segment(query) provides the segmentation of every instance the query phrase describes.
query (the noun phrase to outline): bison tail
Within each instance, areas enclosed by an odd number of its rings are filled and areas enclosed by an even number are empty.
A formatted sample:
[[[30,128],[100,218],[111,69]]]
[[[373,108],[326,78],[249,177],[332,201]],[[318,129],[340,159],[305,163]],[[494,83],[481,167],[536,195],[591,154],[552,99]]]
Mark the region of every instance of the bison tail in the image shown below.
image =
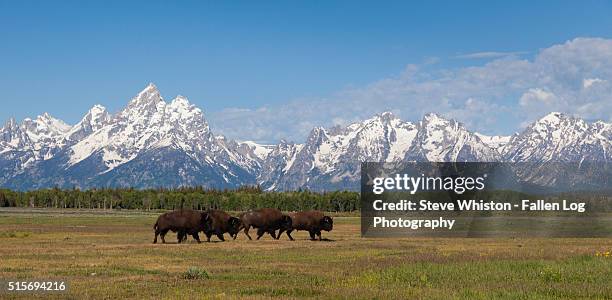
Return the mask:
[[[157,222],[153,225],[153,229],[157,231],[158,227],[158,223]]]

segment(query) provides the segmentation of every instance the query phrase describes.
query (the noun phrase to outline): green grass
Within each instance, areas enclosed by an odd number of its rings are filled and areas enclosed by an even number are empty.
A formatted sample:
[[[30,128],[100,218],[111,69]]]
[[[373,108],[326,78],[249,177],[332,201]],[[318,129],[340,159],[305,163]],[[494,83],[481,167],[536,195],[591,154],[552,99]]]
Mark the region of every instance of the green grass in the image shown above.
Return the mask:
[[[170,244],[152,244],[154,223],[157,213],[122,212],[0,210],[0,279],[25,279],[60,278],[69,281],[69,294],[31,295],[0,294],[0,298],[70,297],[76,298],[329,298],[368,299],[444,298],[471,299],[505,298],[509,299],[584,298],[606,299],[612,297],[612,257],[595,256],[612,249],[612,239],[524,238],[487,238],[479,239],[437,238],[365,239],[360,237],[359,218],[352,216],[335,218],[334,231],[322,234],[331,241],[311,242],[305,232],[294,233],[296,241],[290,242],[285,235],[278,241],[265,236],[259,241],[250,241],[241,233],[237,240],[224,242],[175,244],[175,235],[166,236]]]

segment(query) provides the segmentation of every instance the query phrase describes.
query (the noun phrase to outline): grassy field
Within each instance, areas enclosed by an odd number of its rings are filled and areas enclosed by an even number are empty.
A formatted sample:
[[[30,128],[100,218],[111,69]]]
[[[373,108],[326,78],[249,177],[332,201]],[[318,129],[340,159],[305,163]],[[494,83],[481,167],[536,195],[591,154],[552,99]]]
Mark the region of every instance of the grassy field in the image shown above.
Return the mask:
[[[153,232],[152,227],[157,215],[140,212],[107,212],[28,210],[0,209],[0,279],[37,279],[59,278],[68,280],[70,286],[68,294],[48,295],[32,294],[26,295],[0,294],[0,298],[36,297],[79,298],[238,298],[306,298],[311,297],[363,299],[390,298],[591,298],[612,299],[612,256],[596,255],[612,250],[612,239],[444,239],[438,238],[364,239],[359,236],[359,220],[356,216],[336,217],[333,232],[322,234],[331,241],[314,242],[308,240],[306,231],[293,234],[297,241],[291,242],[284,236],[281,240],[273,240],[267,235],[259,241],[248,241],[242,233],[235,241],[196,244],[192,240],[187,244],[152,244]],[[175,242],[175,236],[169,237],[168,241]]]

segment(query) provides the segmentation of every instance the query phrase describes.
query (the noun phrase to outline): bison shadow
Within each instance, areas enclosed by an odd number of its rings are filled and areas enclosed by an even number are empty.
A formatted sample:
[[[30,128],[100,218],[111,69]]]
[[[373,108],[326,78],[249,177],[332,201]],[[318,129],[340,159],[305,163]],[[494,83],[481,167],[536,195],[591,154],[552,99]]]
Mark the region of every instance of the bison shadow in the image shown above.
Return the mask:
[[[295,239],[295,241],[303,241],[320,242],[336,242],[337,240],[325,238],[323,238],[320,240],[317,239],[313,240],[307,238],[305,239]]]

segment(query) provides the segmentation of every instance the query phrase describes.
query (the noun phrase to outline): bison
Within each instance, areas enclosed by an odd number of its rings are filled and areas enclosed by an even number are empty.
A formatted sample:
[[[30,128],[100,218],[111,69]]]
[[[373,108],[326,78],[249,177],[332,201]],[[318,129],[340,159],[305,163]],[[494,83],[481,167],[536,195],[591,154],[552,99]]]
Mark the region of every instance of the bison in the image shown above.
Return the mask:
[[[291,228],[287,229],[286,233],[290,240],[294,240],[290,233],[295,230],[297,231],[304,230],[309,232],[311,240],[315,240],[315,236],[318,236],[319,241],[321,241],[321,230],[330,231],[333,229],[333,220],[330,216],[325,216],[322,212],[318,211],[305,211],[301,212],[294,212],[288,213],[292,220],[292,224]],[[279,232],[279,238],[283,231],[283,230],[282,228]]]
[[[210,241],[210,238],[213,234],[217,236],[221,241],[225,241],[223,234],[228,233],[235,239],[240,229],[241,220],[237,218],[232,216],[221,210],[209,210],[205,213],[208,213],[210,217],[211,222],[211,226],[205,231],[207,237],[207,241]]]
[[[242,224],[241,229],[244,228],[244,233],[251,241],[252,239],[249,233],[250,227],[257,228],[257,240],[259,240],[264,233],[269,233],[274,239],[278,239],[280,235],[276,236],[276,230],[287,230],[291,228],[291,218],[288,216],[283,214],[280,210],[272,208],[264,208],[256,210],[252,210],[241,214],[240,217]]]
[[[162,243],[165,243],[165,236],[168,231],[178,232],[177,237],[179,243],[185,240],[187,235],[188,234],[192,235],[195,240],[200,243],[198,232],[202,231],[207,232],[205,231],[211,227],[211,220],[209,214],[203,212],[187,209],[182,209],[165,213],[159,216],[153,227],[155,231],[155,237],[152,243],[157,243],[158,234],[161,237]]]
[[[213,234],[217,236],[221,241],[225,241],[223,234],[228,232],[232,238],[236,240],[236,238],[241,226],[241,222],[239,218],[233,217],[225,212],[221,210],[209,210],[203,213],[208,215],[210,219],[209,224],[204,231],[207,237],[207,241],[210,242],[210,238]],[[179,232],[177,235],[177,239],[181,241],[186,241],[187,237],[187,233],[183,232]]]

